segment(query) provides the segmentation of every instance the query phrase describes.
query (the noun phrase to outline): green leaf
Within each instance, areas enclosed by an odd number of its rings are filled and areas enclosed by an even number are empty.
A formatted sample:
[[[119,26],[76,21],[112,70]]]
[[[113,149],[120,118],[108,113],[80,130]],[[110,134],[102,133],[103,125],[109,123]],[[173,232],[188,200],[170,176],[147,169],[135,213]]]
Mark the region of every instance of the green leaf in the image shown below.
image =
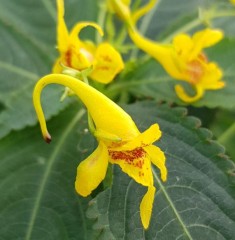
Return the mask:
[[[113,240],[117,239],[115,238],[110,230],[109,223],[108,215],[109,207],[109,202],[105,201],[110,199],[110,195],[111,193],[110,189],[107,189],[107,190],[100,193],[97,197],[90,201],[88,210],[87,211],[87,217],[91,219],[95,219],[95,224],[93,225],[94,235],[97,239],[103,239]]]
[[[111,232],[115,239],[156,239],[160,240],[167,239],[233,239],[235,232],[235,193],[234,188],[235,184],[234,173],[235,167],[233,163],[225,156],[223,147],[213,141],[211,133],[206,129],[200,127],[200,121],[193,117],[185,117],[186,111],[182,108],[171,108],[166,105],[158,105],[154,103],[146,102],[128,106],[127,110],[136,121],[142,131],[149,127],[153,123],[158,122],[163,133],[161,140],[157,143],[165,152],[167,158],[168,178],[167,183],[162,183],[160,179],[158,170],[153,166],[153,171],[155,183],[157,189],[151,222],[149,229],[144,231],[141,224],[139,214],[139,205],[142,198],[146,191],[145,187],[141,186],[135,182],[120,170],[118,166],[114,166],[114,175],[112,187],[96,197],[92,202],[91,207],[88,211],[88,216],[94,218],[99,226],[96,231],[101,232],[101,229],[107,233]],[[102,235],[99,239],[110,239]],[[103,223],[103,229],[101,225],[102,219],[106,219]]]
[[[176,20],[183,15],[188,15],[189,13],[193,15],[194,15],[195,11],[197,11],[200,5],[197,0],[193,0],[189,1],[186,0],[182,1],[182,0],[177,2],[177,4],[172,5],[172,1],[170,0],[165,0],[163,1],[159,1],[154,9],[154,12],[150,13],[149,16],[147,15],[143,17],[143,24],[144,26],[144,21],[148,21],[147,19],[151,16],[154,21],[150,21],[147,27],[146,35],[153,39],[155,39],[157,35],[161,34],[167,27],[173,23],[175,23]],[[158,24],[153,24],[154,22],[157,23]]]
[[[225,146],[227,154],[234,160],[235,160],[235,150],[234,146],[235,140],[235,125],[234,121],[235,117],[235,111],[231,111],[219,110],[214,117],[214,120],[211,125],[210,128],[213,132],[217,138],[220,143],[224,146]]]
[[[0,69],[1,73],[0,78],[0,105],[4,108],[0,113],[0,138],[6,135],[12,130],[18,130],[28,125],[32,125],[36,123],[36,116],[32,104],[32,94],[33,88],[37,80],[44,75],[50,73],[53,63],[58,55],[55,48],[56,42],[56,17],[55,2],[44,0],[32,2],[25,0],[16,0],[8,1],[0,0],[0,29],[1,33],[0,44]],[[77,21],[94,20],[97,14],[97,7],[92,0],[86,1],[66,1],[66,21],[69,27],[73,26]],[[67,106],[71,102],[67,101],[61,104],[58,101],[62,93],[62,88],[48,88],[48,97],[46,100],[49,106],[46,115],[47,119],[56,114]],[[85,13],[89,11],[89,18]],[[94,31],[91,32],[94,36]]]
[[[85,156],[93,144],[93,139],[87,132],[87,124],[83,118],[85,111],[79,109],[78,104],[63,112],[55,118],[47,123],[53,137],[53,140],[50,145],[45,143],[41,135],[39,126],[33,127],[29,127],[23,130],[12,133],[0,141],[1,148],[0,149],[0,175],[1,183],[0,188],[1,192],[0,205],[0,223],[1,227],[0,232],[0,239],[14,240],[18,239],[31,240],[43,240],[55,239],[59,240],[84,239],[91,239],[90,222],[86,219],[85,214],[90,197],[87,198],[79,197],[74,189],[74,183],[76,175],[76,169],[78,164]]]
[[[144,63],[137,63],[133,71],[118,82],[109,87],[108,92],[111,95],[116,92],[122,92],[123,90],[127,90],[134,95],[140,98],[142,97],[153,98],[158,101],[166,101],[171,103],[174,102],[180,105],[186,105],[177,96],[174,90],[175,84],[184,84],[190,91],[190,87],[182,81],[172,79],[155,60],[151,59]],[[224,39],[221,43],[207,50],[208,58],[212,61],[216,61],[223,71],[224,75],[222,80],[225,81],[226,85],[223,89],[206,91],[204,97],[191,105],[199,107],[205,106],[211,108],[220,107],[226,109],[230,109],[235,108],[235,72],[234,70],[235,64],[233,60],[235,57],[235,40]]]

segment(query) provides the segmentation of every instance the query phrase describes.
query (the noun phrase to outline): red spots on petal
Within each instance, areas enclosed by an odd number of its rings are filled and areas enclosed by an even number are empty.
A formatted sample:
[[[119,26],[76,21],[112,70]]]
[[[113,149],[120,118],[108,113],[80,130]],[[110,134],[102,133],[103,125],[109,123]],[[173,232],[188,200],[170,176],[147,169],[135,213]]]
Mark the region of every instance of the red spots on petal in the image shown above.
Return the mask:
[[[144,173],[140,171],[139,171],[138,175],[140,176],[138,177],[144,177]]]
[[[146,155],[146,153],[143,148],[140,147],[133,150],[127,151],[115,151],[109,150],[109,154],[113,161],[119,161],[123,160],[128,164],[141,169],[142,168],[144,164],[144,160]]]
[[[65,54],[65,60],[66,66],[71,67],[72,52],[72,51],[70,48]]]
[[[96,68],[103,71],[108,71],[110,68],[107,66],[100,66]]]
[[[100,57],[104,60],[102,61],[108,62],[112,62],[112,59],[109,57],[111,56],[103,55]]]
[[[68,67],[76,69],[80,71],[87,68],[90,62],[91,65],[94,58],[92,54],[87,50],[84,48],[77,48],[73,45],[70,45],[70,46],[66,52],[65,51],[63,62],[64,60],[63,64]]]

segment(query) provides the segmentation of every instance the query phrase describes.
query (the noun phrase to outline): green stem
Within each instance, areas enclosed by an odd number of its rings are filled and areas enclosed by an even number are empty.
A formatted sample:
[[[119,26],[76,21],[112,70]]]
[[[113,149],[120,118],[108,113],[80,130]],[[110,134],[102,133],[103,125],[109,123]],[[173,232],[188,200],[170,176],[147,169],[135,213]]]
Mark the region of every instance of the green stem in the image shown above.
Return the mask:
[[[86,83],[88,85],[89,85],[89,81],[87,75],[83,74],[82,73],[82,77],[85,84]]]
[[[103,29],[104,29],[104,26],[106,14],[107,11],[106,4],[103,0],[99,5],[99,11],[97,21],[99,26]],[[96,33],[96,43],[99,44],[102,40],[102,36],[100,36],[100,35],[97,31]]]
[[[235,123],[234,123],[218,138],[218,142],[222,144],[222,145],[226,145],[227,143],[231,141],[231,139],[235,137]]]

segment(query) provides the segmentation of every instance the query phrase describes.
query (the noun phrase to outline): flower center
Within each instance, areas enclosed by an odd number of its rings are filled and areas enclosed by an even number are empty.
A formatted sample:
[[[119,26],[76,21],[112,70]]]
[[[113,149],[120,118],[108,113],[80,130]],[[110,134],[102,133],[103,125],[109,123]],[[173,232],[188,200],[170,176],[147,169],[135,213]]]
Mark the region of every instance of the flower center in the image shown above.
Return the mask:
[[[204,74],[204,63],[208,62],[207,61],[207,58],[205,54],[201,53],[198,56],[198,58],[191,61],[187,64],[187,73],[189,74],[190,78],[189,80],[191,84],[196,85],[201,79]]]
[[[65,54],[64,58],[65,64],[66,66],[77,69],[78,70],[83,70],[84,68],[88,68],[91,64],[94,58],[94,56],[88,51],[84,48],[82,48],[76,49],[76,47],[72,45],[71,45]]]

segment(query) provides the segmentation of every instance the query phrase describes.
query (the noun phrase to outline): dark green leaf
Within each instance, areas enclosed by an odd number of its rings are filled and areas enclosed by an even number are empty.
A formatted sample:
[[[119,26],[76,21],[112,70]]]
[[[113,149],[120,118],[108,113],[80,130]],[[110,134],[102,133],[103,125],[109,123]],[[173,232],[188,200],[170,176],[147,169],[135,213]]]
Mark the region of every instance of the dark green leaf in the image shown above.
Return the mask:
[[[74,187],[74,183],[76,175],[76,168],[80,161],[86,157],[87,151],[93,146],[93,140],[86,130],[86,122],[82,117],[85,111],[79,109],[78,104],[71,110],[67,110],[58,115],[56,119],[49,121],[48,126],[53,137],[53,142],[49,145],[44,142],[41,135],[39,125],[33,128],[29,127],[21,131],[12,133],[0,141],[0,162],[1,166],[0,171],[1,187],[0,208],[0,239],[9,240],[23,239],[26,240],[52,240],[91,239],[90,224],[84,215],[91,197],[85,198],[79,197],[75,192]]]

